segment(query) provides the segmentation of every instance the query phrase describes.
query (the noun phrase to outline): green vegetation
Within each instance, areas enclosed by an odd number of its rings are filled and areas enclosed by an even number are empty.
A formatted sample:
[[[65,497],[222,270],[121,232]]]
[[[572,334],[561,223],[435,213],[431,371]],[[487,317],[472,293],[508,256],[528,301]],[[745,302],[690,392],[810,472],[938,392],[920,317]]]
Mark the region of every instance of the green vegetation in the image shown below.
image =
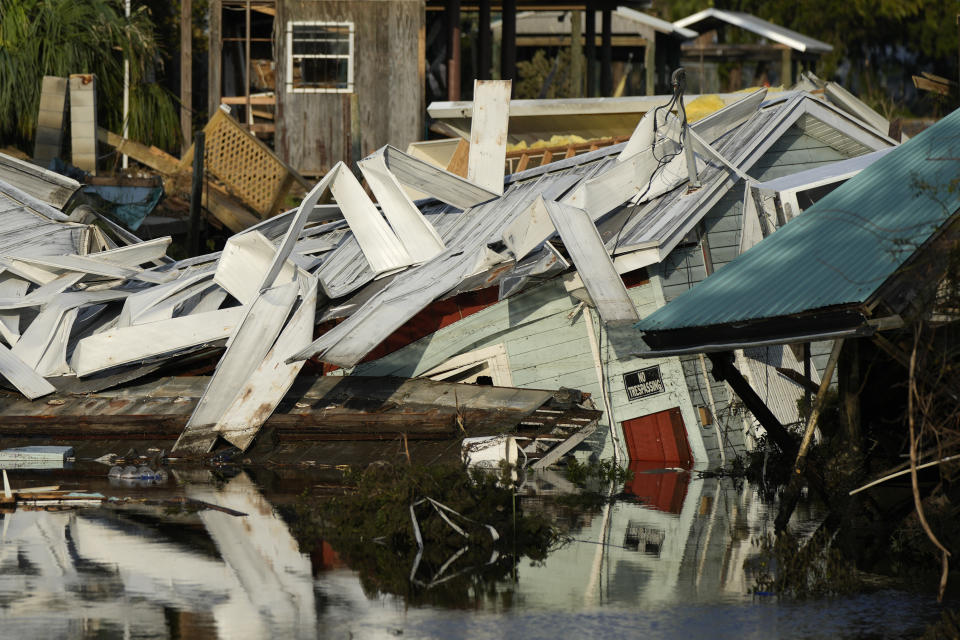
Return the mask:
[[[630,481],[633,477],[633,472],[627,468],[618,465],[613,460],[607,459],[582,463],[578,462],[575,457],[571,456],[566,463],[564,474],[566,478],[575,484],[582,486],[591,481],[598,481],[604,483],[622,484]]]
[[[826,532],[821,529],[806,542],[789,532],[783,532],[775,537],[769,534],[752,541],[760,550],[758,556],[748,561],[747,570],[753,572],[754,580],[751,592],[757,595],[775,595],[779,597],[794,599],[807,599],[838,595],[852,592],[860,585],[852,565],[834,545]]]
[[[171,94],[154,82],[155,63],[160,53],[150,15],[145,7],[134,8],[128,21],[124,16],[122,4],[116,0],[0,0],[0,139],[15,142],[28,150],[32,146],[43,75],[66,76],[79,73],[92,73],[97,76],[99,120],[103,126],[118,132],[122,125],[123,59],[129,59],[131,80],[129,132],[133,139],[170,150],[179,145],[179,120]]]

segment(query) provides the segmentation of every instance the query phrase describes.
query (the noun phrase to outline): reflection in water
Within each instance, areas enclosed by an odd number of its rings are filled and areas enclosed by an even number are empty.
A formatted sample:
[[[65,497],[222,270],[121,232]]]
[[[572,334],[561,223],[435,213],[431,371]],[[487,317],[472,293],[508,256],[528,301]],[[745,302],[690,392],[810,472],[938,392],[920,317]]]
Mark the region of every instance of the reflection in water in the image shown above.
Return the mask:
[[[169,514],[156,507],[51,512],[18,510],[4,515],[3,543],[0,547],[0,595],[3,603],[0,624],[10,638],[154,637],[207,638],[316,638],[316,624],[310,561],[300,553],[286,527],[245,474],[240,474],[218,489],[208,484],[188,485],[187,495],[248,513],[242,518],[215,511],[202,511],[197,515]]]
[[[369,586],[326,543],[300,550],[285,523],[245,473],[215,485],[207,472],[177,472],[172,478],[188,497],[248,513],[240,518],[210,509],[190,514],[141,505],[59,512],[19,511],[4,514],[0,560],[0,636],[20,638],[211,638],[302,638],[487,637],[554,638],[581,635],[723,638],[902,637],[914,635],[937,614],[930,598],[889,591],[815,603],[790,604],[747,596],[753,578],[743,569],[759,551],[750,540],[771,527],[775,513],[748,484],[656,469],[639,469],[623,489],[628,498],[611,502],[562,503],[556,495],[574,488],[555,473],[533,477],[521,493],[524,511],[542,511],[567,528],[572,539],[541,562],[510,558],[511,571],[488,582],[478,578],[467,602],[458,597],[456,608],[417,606]],[[810,532],[818,516],[809,506],[795,513],[794,527]]]

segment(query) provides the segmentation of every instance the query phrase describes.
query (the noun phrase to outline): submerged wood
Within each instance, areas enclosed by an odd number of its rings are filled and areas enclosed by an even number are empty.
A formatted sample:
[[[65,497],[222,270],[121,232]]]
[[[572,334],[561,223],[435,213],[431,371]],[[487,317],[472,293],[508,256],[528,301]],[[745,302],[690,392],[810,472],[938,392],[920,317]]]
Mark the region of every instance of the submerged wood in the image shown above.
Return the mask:
[[[283,397],[276,411],[265,420],[264,429],[247,454],[256,460],[323,455],[329,462],[370,462],[392,452],[403,439],[436,447],[428,451],[459,459],[458,438],[466,434],[472,436],[491,435],[519,429],[527,436],[572,430],[564,425],[594,425],[601,412],[571,404],[564,395],[538,390],[469,385],[390,377],[299,377]],[[0,437],[13,446],[24,444],[67,443],[75,447],[78,457],[96,457],[123,448],[149,446],[168,448],[175,441],[210,383],[209,377],[174,377],[122,389],[84,394],[57,394],[53,403],[36,403],[8,394],[0,394]],[[196,455],[178,450],[176,456]]]

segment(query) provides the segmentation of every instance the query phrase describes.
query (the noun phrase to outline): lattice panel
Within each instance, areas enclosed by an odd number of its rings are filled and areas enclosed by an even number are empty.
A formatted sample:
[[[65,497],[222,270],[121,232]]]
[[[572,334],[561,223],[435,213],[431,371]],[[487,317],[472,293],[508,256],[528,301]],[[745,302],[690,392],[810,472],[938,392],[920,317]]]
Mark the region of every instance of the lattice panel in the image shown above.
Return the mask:
[[[244,129],[223,111],[218,111],[205,128],[205,172],[222,183],[228,193],[241,200],[265,218],[273,214],[273,210],[290,185],[291,176],[285,165],[277,159],[267,147]],[[192,165],[193,147],[181,158],[181,168]]]

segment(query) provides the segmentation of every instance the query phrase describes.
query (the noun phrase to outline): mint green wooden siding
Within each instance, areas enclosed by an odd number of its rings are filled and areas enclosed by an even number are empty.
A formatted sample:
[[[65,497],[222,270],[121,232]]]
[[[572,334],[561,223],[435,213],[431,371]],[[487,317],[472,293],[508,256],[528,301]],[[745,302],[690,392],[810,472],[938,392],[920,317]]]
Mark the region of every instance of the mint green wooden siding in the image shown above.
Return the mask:
[[[456,355],[502,343],[507,351],[514,386],[524,388],[555,389],[561,387],[571,387],[590,393],[596,406],[603,411],[604,403],[586,323],[588,317],[578,300],[568,293],[558,278],[483,310],[376,361],[358,366],[352,373],[359,375],[397,375],[415,377]],[[697,461],[707,462],[705,450],[697,433],[696,420],[678,358],[647,360],[631,355],[645,348],[638,333],[628,326],[612,331],[601,325],[595,310],[589,312],[603,365],[603,375],[616,423],[679,406],[688,429],[691,447]],[[664,393],[633,401],[627,399],[623,383],[624,373],[659,364],[666,389]],[[631,288],[629,292],[641,315],[650,313],[658,307],[652,285]],[[608,456],[613,453],[607,430],[600,430],[592,445],[597,452]],[[609,425],[606,414],[602,422]]]
[[[821,140],[803,132],[795,125],[788,130],[754,165],[747,173],[760,182],[770,180],[838,161],[851,157]]]

